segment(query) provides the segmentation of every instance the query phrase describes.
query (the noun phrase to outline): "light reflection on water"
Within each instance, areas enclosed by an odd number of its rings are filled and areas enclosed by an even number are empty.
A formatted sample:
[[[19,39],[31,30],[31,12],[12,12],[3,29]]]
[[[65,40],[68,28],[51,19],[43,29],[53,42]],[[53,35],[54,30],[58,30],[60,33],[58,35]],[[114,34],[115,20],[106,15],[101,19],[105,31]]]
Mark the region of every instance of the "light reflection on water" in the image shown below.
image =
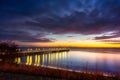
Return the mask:
[[[36,66],[49,66],[53,67],[62,68],[70,69],[79,71],[84,70],[82,71],[86,70],[86,66],[89,71],[96,71],[96,69],[97,69],[104,72],[108,72],[115,73],[119,72],[120,68],[120,55],[118,51],[117,53],[112,51],[106,52],[92,52],[84,51],[76,50],[78,51],[62,52],[56,53],[52,53],[37,55],[29,56],[25,56],[21,58],[20,57],[15,59],[15,61],[19,64],[33,65]]]

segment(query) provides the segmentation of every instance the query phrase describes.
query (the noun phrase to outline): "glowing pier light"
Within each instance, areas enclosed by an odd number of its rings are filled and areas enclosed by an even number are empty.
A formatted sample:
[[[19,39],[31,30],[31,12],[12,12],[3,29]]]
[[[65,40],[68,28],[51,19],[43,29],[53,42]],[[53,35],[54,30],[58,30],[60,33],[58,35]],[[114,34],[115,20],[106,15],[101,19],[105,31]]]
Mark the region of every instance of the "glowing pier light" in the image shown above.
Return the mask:
[[[29,56],[27,56],[26,61],[26,65],[29,65]]]
[[[50,52],[48,55],[48,64],[50,64]]]
[[[42,65],[44,65],[44,53],[42,56]]]
[[[59,56],[57,51],[56,56],[56,60],[58,60]]]
[[[20,64],[21,62],[21,58],[19,56],[17,59],[17,64]]]
[[[35,61],[34,66],[38,65],[37,64],[37,55],[35,55]]]
[[[40,66],[40,55],[38,55],[37,58],[37,66]]]
[[[32,56],[29,56],[29,65],[32,65]]]

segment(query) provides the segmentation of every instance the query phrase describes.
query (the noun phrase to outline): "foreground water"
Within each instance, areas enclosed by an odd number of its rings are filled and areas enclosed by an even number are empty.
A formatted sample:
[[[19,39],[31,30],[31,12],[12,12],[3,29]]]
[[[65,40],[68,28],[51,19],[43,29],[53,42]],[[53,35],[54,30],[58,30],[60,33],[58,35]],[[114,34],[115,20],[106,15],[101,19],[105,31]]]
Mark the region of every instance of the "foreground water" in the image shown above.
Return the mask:
[[[23,64],[28,65],[41,66],[57,68],[61,68],[66,69],[78,71],[94,71],[98,70],[103,72],[106,73],[119,73],[120,71],[120,50],[118,49],[72,49],[71,51],[67,52],[52,53],[44,54],[29,56],[20,57],[15,59],[15,62],[17,62],[17,64]]]

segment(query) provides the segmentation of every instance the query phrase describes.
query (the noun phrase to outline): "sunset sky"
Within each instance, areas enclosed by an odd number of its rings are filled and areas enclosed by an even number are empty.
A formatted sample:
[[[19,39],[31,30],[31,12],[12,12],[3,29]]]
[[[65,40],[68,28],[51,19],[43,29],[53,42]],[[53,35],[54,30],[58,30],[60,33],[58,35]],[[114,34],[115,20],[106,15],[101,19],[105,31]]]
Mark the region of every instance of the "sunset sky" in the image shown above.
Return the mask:
[[[18,45],[23,46],[41,46],[48,47],[55,46],[64,47],[62,46],[69,47],[120,47],[120,0],[0,0],[0,40],[10,40],[15,41]]]

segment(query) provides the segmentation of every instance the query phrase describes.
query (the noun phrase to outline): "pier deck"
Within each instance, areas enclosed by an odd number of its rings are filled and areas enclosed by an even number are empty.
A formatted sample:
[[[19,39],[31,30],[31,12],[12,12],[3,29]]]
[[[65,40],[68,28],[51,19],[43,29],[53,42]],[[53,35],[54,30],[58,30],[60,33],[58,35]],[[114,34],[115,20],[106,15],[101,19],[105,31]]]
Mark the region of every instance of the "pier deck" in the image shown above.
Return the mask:
[[[70,49],[64,48],[56,48],[58,49],[53,49],[43,50],[45,49],[39,50],[41,49],[31,50],[31,49],[24,51],[20,51],[14,54],[8,54],[10,55],[6,54],[1,54],[0,57],[5,57],[10,56],[8,57],[13,56],[11,57],[20,56],[18,57],[30,55],[43,54],[54,53],[59,52],[70,51]]]

